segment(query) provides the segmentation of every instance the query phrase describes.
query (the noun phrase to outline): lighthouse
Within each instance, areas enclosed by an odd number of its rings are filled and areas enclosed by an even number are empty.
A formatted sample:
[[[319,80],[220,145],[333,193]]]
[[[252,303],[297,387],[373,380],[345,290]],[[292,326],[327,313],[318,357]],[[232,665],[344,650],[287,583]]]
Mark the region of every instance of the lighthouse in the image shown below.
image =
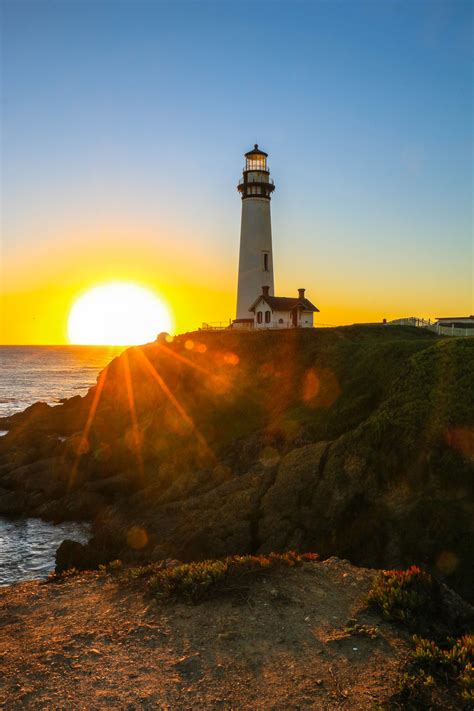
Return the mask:
[[[256,143],[254,148],[245,154],[245,164],[242,178],[239,182],[238,187],[242,200],[239,264],[237,296],[237,312],[234,327],[245,327],[253,324],[254,319],[250,309],[264,288],[271,297],[274,293],[274,280],[270,204],[272,192],[275,188],[267,163],[268,154],[262,151]]]

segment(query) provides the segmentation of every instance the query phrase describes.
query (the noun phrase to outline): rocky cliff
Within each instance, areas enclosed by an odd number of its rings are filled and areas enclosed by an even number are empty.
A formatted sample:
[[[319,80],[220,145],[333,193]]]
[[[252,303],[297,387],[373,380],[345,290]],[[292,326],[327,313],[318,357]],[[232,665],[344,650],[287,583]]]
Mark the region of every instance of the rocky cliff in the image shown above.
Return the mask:
[[[474,339],[442,339],[416,328],[349,327],[335,329],[257,333],[197,332],[127,350],[101,373],[96,386],[83,398],[76,397],[54,408],[40,403],[0,423],[9,433],[0,440],[0,513],[36,515],[51,519],[88,518],[95,522],[95,535],[88,547],[64,544],[58,558],[59,567],[72,563],[85,566],[112,559],[176,557],[185,560],[238,553],[293,549],[318,551],[323,556],[338,555],[364,566],[392,567],[418,563],[430,568],[466,597],[474,589],[470,559],[473,530],[474,392]]]

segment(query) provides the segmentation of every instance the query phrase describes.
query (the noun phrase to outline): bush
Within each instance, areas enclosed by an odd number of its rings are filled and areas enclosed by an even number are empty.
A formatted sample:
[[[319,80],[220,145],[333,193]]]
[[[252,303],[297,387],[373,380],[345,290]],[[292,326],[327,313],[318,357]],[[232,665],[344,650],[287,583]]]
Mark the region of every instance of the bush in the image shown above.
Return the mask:
[[[117,559],[110,562],[109,562],[108,566],[109,570],[121,570],[122,566],[122,561],[119,559]]]
[[[189,602],[195,603],[218,594],[235,592],[244,590],[250,580],[271,569],[284,566],[291,567],[302,564],[303,562],[316,560],[318,556],[314,554],[298,554],[294,552],[290,552],[282,554],[271,554],[267,556],[253,556],[249,555],[228,557],[222,560],[211,560],[182,564],[159,571],[149,578],[149,587],[160,600],[180,599]]]
[[[382,571],[376,579],[368,597],[369,602],[380,609],[385,619],[402,623],[412,628],[417,628],[420,624],[420,618],[424,618],[427,612],[433,605],[435,594],[435,588],[431,576],[416,566],[412,566],[405,571]]]
[[[389,709],[443,708],[444,699],[454,700],[458,708],[469,708],[474,701],[474,636],[465,634],[456,639],[446,636],[461,627],[465,630],[472,624],[471,616],[453,608],[453,602],[443,591],[442,586],[427,573],[413,566],[405,571],[384,571],[378,575],[369,594],[369,602],[378,608],[386,619],[406,625],[410,629],[423,630],[424,636],[413,635],[414,647],[409,659],[406,671],[401,678],[398,691],[390,700]]]
[[[416,646],[410,658],[409,673],[404,674],[401,679],[398,692],[391,700],[393,708],[413,709],[438,707],[433,705],[435,698],[442,702],[443,694],[448,694],[451,702],[457,703],[456,708],[471,708],[474,701],[474,675],[473,671],[474,653],[474,637],[466,635],[456,640],[450,640],[444,645],[439,645],[434,642],[414,635],[413,640]]]

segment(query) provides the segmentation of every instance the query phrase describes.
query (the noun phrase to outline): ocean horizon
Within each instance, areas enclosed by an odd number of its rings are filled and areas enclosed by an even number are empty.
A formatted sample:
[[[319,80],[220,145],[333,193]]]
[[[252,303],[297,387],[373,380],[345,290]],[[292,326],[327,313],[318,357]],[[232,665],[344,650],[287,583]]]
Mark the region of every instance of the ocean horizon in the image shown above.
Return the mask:
[[[51,405],[58,404],[65,398],[86,394],[89,388],[94,385],[100,371],[116,356],[123,351],[125,347],[63,345],[45,345],[23,346],[5,345],[0,347],[0,416],[5,417],[14,414],[39,401],[46,402]],[[67,538],[85,543],[89,535],[89,527],[87,523],[64,522],[57,525],[34,518],[18,518],[10,519],[0,516],[0,587],[22,580],[44,578],[54,569],[55,552],[61,541]],[[6,430],[0,430],[2,435],[6,434]]]
[[[122,352],[128,346],[50,345],[35,345],[29,346],[1,345],[0,350],[0,417],[6,417],[21,411],[36,402],[41,401],[51,405],[58,404],[65,398],[86,394],[89,388],[95,384],[98,374],[111,360]]]

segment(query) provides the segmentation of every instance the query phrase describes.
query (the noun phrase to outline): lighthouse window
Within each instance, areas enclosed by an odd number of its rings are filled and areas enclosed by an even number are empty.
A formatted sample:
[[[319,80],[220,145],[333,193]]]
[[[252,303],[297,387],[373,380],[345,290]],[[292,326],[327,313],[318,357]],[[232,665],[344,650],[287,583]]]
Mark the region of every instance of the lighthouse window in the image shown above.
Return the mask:
[[[262,323],[262,312],[260,311],[258,312],[257,313],[257,321],[258,323]]]
[[[264,271],[268,271],[268,253],[263,253],[263,269]]]
[[[271,319],[271,313],[270,311],[266,311],[265,314],[265,321],[266,323],[270,323]]]

